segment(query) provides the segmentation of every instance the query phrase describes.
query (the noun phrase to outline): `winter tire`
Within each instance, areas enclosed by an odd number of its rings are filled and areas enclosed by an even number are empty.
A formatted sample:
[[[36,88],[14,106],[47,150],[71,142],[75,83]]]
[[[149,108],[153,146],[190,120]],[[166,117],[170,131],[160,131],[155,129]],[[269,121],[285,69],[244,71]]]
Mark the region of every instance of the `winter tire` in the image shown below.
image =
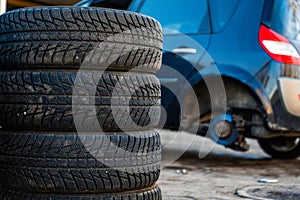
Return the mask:
[[[0,132],[0,158],[1,184],[8,188],[18,191],[31,192],[72,193],[105,193],[118,192],[132,190],[137,190],[151,186],[157,181],[160,173],[160,156],[161,150],[159,133],[152,131],[150,132],[133,132],[128,134],[122,133],[101,134],[97,133],[68,133],[24,132]]]
[[[127,71],[139,66],[138,71],[155,72],[160,68],[162,57],[162,32],[160,24],[152,18],[143,15],[125,11],[100,8],[66,7],[37,7],[15,10],[4,14],[0,16],[0,68],[5,69],[27,69],[31,68],[48,69],[58,68],[71,69],[78,69],[82,64],[86,67],[92,68],[123,71]]]

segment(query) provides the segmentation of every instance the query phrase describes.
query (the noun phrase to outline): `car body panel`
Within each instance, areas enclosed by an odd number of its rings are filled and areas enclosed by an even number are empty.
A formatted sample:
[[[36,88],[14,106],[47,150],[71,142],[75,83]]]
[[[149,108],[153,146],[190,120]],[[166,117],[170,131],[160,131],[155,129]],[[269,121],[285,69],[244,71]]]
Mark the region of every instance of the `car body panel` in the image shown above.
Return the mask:
[[[290,78],[282,77],[278,79],[279,89],[281,93],[281,95],[280,95],[286,110],[291,114],[295,116],[300,117],[300,80],[294,78]]]

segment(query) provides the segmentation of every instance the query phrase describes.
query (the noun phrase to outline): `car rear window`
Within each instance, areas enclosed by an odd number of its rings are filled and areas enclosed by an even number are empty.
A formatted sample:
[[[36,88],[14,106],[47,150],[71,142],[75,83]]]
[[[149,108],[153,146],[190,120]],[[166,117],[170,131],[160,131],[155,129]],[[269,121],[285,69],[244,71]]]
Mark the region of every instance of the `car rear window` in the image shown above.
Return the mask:
[[[186,1],[178,0],[145,0],[139,11],[139,12],[153,17],[157,19],[161,23],[163,28],[164,34],[175,34],[179,32],[184,34],[205,33],[210,33],[210,25],[208,11],[208,7],[207,0],[184,0]]]
[[[271,28],[276,31],[282,34],[291,39],[295,40],[300,41],[300,0],[275,0],[272,14],[271,19]]]

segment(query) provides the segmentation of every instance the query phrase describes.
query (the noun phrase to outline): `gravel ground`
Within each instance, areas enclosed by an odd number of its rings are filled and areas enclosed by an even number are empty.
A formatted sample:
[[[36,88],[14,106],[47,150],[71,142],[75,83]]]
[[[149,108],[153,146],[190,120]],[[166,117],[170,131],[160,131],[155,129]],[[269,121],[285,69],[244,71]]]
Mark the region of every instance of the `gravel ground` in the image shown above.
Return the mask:
[[[300,159],[294,160],[273,160],[261,151],[255,140],[247,140],[251,147],[250,151],[244,153],[236,152],[215,144],[209,140],[183,132],[174,132],[163,130],[158,130],[161,134],[163,145],[163,169],[160,179],[158,183],[163,191],[163,200],[184,200],[195,199],[199,200],[206,199],[225,200],[246,199],[237,196],[235,193],[237,189],[249,186],[300,186]],[[263,177],[275,181],[279,181],[276,183],[258,183]],[[296,199],[300,199],[299,195]]]

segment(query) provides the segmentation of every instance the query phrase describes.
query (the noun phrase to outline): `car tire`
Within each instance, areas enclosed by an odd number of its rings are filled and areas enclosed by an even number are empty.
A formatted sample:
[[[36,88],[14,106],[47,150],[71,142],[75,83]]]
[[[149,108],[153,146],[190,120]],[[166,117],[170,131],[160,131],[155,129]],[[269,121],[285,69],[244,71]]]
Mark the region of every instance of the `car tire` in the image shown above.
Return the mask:
[[[129,73],[113,72],[104,73],[99,74],[95,72],[82,72],[48,71],[40,70],[42,71],[18,71],[0,72],[0,124],[4,129],[17,130],[61,131],[75,131],[79,129],[87,131],[99,131],[99,125],[103,131],[126,131],[149,130],[157,126],[159,122],[160,104],[160,88],[159,81],[154,75]]]
[[[58,194],[36,193],[23,193],[18,191],[8,190],[4,188],[0,189],[0,198],[3,200],[50,200],[48,199],[55,200],[75,200],[73,199],[80,200],[124,200],[162,200],[161,189],[157,186],[155,185],[148,188],[136,191],[130,191],[119,193],[114,193],[92,194],[71,194],[67,195],[63,194]]]
[[[0,185],[7,189],[3,199],[64,199],[68,196],[73,199],[161,199],[160,190],[154,185],[160,175],[160,153],[161,149],[159,134],[152,130],[158,125],[160,114],[160,90],[159,81],[153,74],[159,70],[162,59],[162,30],[160,24],[153,18],[131,12],[100,8],[62,7],[38,7],[11,11],[0,16],[0,118],[1,122],[0,141]]]
[[[159,133],[152,131],[149,132],[115,133],[98,134],[100,133],[76,133],[24,132],[0,132],[0,160],[1,184],[8,188],[18,191],[31,192],[66,193],[103,193],[119,192],[131,190],[137,190],[151,186],[157,181],[160,173],[160,156],[161,150]]]
[[[276,159],[295,159],[299,157],[300,155],[300,138],[293,138],[277,137],[279,138],[265,139],[258,139],[258,142],[263,151],[269,155]]]
[[[77,69],[81,67],[109,70],[127,71],[136,67],[139,71],[150,72],[155,72],[160,68],[162,57],[162,32],[160,24],[157,21],[150,17],[126,11],[108,9],[104,8],[62,7],[36,7],[16,10],[6,13],[0,16],[0,69],[27,69],[31,68],[46,69],[53,69],[57,68],[70,69]]]

